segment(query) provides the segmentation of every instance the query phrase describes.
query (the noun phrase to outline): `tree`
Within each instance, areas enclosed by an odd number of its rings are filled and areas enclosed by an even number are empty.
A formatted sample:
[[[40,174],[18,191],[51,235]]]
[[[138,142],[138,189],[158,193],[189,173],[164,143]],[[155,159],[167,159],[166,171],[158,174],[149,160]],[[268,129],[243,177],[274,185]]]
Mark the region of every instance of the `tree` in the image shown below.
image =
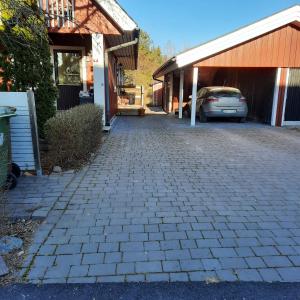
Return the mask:
[[[45,122],[55,114],[55,103],[57,96],[57,91],[52,78],[52,74],[53,70],[50,59],[50,53],[47,29],[45,25],[45,21],[43,16],[36,4],[37,2],[33,0],[8,0],[0,2],[0,45],[4,48],[0,56],[0,64],[2,71],[1,77],[2,81],[1,90],[26,91],[31,88],[35,94],[38,126],[40,135],[43,135]]]
[[[145,104],[150,103],[152,99],[152,90],[150,86],[153,81],[152,75],[157,68],[162,64],[164,60],[160,48],[154,46],[152,41],[148,33],[144,31],[140,31],[139,49],[138,68],[134,71],[125,71],[125,80],[126,84],[143,85],[145,89]]]

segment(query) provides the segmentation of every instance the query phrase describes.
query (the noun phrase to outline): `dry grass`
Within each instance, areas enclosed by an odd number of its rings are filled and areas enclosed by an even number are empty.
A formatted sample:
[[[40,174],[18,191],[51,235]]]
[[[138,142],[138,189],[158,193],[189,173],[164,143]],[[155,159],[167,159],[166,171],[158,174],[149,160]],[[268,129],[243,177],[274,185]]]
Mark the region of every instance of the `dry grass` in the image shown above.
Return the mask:
[[[2,191],[0,194],[0,204],[1,208],[0,223],[0,236],[12,236],[20,238],[23,240],[23,245],[21,249],[15,250],[8,254],[2,255],[3,258],[9,269],[9,273],[7,275],[0,277],[0,285],[4,285],[16,282],[21,282],[23,279],[18,277],[18,273],[22,266],[23,261],[26,256],[26,252],[32,240],[33,235],[39,225],[39,221],[31,220],[11,220],[6,214],[6,194]]]

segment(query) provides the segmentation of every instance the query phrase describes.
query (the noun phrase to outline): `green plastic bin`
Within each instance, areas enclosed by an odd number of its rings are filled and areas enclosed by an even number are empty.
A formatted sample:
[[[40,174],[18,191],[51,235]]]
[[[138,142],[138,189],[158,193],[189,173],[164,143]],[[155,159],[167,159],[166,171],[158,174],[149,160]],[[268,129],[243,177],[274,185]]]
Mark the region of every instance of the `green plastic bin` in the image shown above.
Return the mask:
[[[0,106],[0,187],[5,187],[7,180],[8,173],[10,172],[11,161],[10,146],[11,148],[10,141],[10,121],[9,123],[10,118],[16,116],[16,108],[8,106]]]

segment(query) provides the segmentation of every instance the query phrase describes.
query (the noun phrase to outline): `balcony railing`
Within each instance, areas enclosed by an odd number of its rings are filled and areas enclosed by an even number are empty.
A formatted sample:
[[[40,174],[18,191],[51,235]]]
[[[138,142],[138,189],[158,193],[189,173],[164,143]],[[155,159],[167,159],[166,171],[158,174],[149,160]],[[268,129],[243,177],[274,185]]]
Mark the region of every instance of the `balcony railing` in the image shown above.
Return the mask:
[[[38,0],[39,6],[43,11],[45,15],[46,21],[46,23],[49,28],[64,27],[75,27],[74,18],[75,11],[74,0]]]

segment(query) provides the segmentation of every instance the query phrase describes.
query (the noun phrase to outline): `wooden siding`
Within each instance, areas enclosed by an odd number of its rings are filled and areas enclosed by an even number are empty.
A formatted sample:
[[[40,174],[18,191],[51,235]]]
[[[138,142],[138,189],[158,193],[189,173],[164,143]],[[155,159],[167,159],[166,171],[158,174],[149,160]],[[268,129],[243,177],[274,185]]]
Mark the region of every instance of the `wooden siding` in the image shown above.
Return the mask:
[[[283,27],[252,40],[227,50],[195,63],[194,66],[201,67],[278,67],[300,67],[300,32],[299,28],[291,24],[290,25]]]
[[[156,106],[162,106],[163,92],[163,83],[161,82],[157,82],[159,83],[154,83],[152,87],[153,98],[153,102],[152,104]]]
[[[20,166],[22,170],[35,170],[35,163],[33,147],[32,140],[31,128],[30,115],[27,96],[26,92],[19,93],[13,92],[0,92],[0,105],[5,106],[13,106],[17,108],[17,116],[10,119],[11,136],[12,154],[12,161],[16,163]]]
[[[49,32],[64,33],[90,34],[96,32],[104,34],[120,34],[121,32],[113,20],[103,11],[101,7],[92,0],[76,0],[75,3],[75,9],[74,7],[75,14],[74,18],[75,26],[66,26],[62,27],[58,26],[57,20],[54,20],[53,26],[47,29]]]

